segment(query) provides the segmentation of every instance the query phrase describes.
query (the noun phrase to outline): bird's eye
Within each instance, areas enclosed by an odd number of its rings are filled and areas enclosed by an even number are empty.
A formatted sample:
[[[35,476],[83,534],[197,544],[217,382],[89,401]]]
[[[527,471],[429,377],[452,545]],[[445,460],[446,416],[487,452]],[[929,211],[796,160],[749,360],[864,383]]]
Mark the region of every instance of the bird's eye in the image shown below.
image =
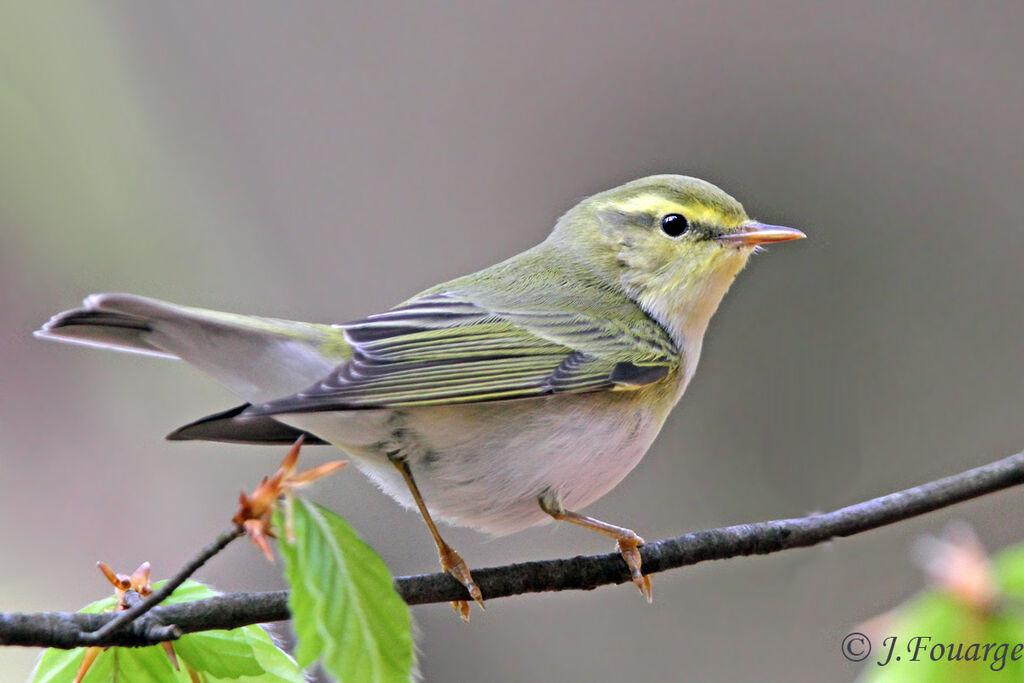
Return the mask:
[[[685,233],[689,227],[689,223],[685,216],[675,213],[663,217],[661,221],[661,227],[664,233],[671,237],[677,237]]]

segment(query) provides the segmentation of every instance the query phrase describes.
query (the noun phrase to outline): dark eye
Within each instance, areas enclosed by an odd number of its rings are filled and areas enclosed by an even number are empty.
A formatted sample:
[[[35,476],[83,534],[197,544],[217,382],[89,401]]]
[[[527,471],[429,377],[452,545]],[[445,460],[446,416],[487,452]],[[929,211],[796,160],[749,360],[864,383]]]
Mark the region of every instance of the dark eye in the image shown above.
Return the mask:
[[[689,222],[683,215],[674,213],[663,217],[661,221],[661,226],[664,233],[671,237],[678,237],[687,231],[689,227]]]

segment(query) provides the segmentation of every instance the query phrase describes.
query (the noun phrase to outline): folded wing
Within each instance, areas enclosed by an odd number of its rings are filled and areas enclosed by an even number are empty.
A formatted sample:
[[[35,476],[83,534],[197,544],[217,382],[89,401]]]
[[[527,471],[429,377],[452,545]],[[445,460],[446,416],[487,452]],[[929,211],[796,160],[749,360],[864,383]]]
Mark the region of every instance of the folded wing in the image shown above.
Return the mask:
[[[659,381],[677,368],[680,359],[671,340],[661,327],[645,316],[624,326],[593,315],[545,310],[495,310],[449,292],[421,296],[389,311],[340,326],[353,349],[353,357],[317,384],[297,394],[249,408],[245,413],[255,415],[479,402],[637,387]]]

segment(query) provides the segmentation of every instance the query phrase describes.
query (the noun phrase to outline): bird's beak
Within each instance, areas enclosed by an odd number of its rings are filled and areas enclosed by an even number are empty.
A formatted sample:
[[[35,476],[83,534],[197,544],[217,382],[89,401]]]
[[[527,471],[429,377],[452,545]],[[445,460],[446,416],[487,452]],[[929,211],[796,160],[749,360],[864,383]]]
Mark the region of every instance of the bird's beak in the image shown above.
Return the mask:
[[[806,234],[797,229],[781,226],[765,224],[755,221],[749,221],[741,225],[740,231],[727,233],[717,237],[718,241],[731,246],[751,247],[763,244],[787,241],[806,238]]]

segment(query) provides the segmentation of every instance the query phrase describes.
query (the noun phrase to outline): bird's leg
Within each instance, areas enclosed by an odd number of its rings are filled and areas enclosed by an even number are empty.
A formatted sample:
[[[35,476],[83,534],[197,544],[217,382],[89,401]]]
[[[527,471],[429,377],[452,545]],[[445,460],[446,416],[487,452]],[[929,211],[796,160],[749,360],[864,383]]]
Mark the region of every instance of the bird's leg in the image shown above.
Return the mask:
[[[538,497],[538,501],[542,510],[557,520],[565,521],[588,528],[616,539],[616,548],[621,554],[629,569],[634,583],[648,602],[652,601],[651,583],[649,578],[641,573],[641,558],[638,548],[645,541],[633,531],[627,528],[617,526],[565,509],[557,499],[548,491]]]
[[[401,473],[415,501],[421,514],[431,533],[437,546],[443,571],[449,573],[465,586],[472,598],[485,610],[481,591],[473,580],[470,571],[461,556],[443,540],[427,508],[406,460],[394,458],[390,461]],[[452,601],[451,606],[465,622],[469,621],[470,610],[468,601]]]

